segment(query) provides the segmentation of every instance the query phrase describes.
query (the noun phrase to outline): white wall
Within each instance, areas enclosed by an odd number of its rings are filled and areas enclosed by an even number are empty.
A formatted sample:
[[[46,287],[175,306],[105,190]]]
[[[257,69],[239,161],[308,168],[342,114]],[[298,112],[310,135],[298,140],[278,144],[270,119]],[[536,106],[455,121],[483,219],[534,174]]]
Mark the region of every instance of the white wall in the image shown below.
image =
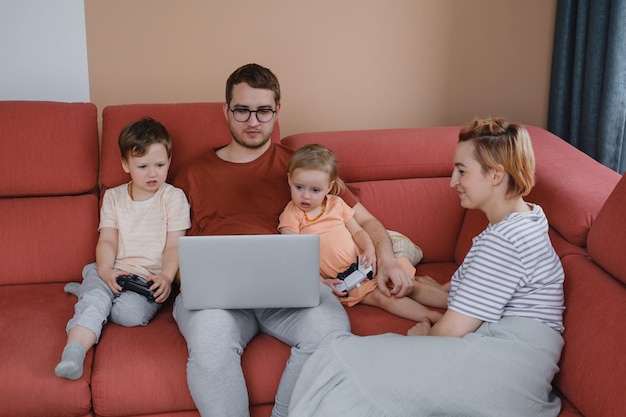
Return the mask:
[[[0,100],[41,100],[75,102],[86,102],[90,101],[84,8],[84,0],[0,0]]]

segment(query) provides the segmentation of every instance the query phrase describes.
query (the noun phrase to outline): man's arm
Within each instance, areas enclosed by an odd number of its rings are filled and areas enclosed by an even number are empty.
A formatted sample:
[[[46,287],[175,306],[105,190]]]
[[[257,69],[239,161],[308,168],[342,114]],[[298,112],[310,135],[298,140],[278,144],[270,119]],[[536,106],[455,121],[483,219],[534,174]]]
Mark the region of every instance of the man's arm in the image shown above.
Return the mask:
[[[413,280],[399,266],[393,251],[392,243],[386,230],[380,221],[373,216],[361,203],[357,203],[354,207],[354,217],[361,227],[368,233],[372,240],[376,249],[377,263],[375,270],[378,287],[383,294],[400,298],[408,295],[411,291],[413,287]]]
[[[372,266],[373,269],[376,268],[376,250],[373,241],[369,235],[359,224],[353,216],[346,223],[346,227],[349,231],[353,239],[361,251],[361,263],[367,267]]]

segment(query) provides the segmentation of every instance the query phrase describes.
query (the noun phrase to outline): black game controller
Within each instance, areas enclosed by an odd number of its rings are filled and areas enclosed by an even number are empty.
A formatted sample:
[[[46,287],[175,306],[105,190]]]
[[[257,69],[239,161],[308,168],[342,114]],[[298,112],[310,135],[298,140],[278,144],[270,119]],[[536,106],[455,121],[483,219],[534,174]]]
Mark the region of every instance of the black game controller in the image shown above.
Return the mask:
[[[144,296],[151,302],[155,302],[154,295],[154,291],[150,290],[152,283],[147,281],[143,278],[137,275],[133,274],[129,274],[127,275],[122,275],[117,277],[117,283],[121,286],[123,290],[126,290],[134,292]]]

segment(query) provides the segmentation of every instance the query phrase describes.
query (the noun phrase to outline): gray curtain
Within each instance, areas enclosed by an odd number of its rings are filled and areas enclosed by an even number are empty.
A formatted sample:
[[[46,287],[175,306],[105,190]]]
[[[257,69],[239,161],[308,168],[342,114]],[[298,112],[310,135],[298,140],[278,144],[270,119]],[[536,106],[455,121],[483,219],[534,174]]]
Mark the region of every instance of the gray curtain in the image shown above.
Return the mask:
[[[548,122],[548,130],[572,144],[603,164],[621,173],[626,172],[626,0],[558,0],[555,29]]]

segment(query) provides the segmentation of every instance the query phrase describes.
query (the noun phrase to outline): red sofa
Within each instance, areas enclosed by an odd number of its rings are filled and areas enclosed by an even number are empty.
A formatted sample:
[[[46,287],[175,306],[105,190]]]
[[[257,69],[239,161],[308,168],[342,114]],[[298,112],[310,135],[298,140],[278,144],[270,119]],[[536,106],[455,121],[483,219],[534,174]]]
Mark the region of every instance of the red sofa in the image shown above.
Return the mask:
[[[72,315],[75,297],[63,292],[64,283],[80,280],[82,266],[93,261],[97,232],[99,199],[103,190],[127,180],[118,160],[117,137],[123,125],[144,116],[154,117],[167,127],[175,142],[170,178],[195,155],[230,141],[220,103],[151,104],[110,106],[103,109],[102,134],[98,135],[97,108],[90,103],[0,102],[0,333],[0,416],[198,416],[186,384],[186,345],[171,315],[171,298],[147,327],[125,328],[108,323],[99,344],[87,354],[84,376],[75,382],[58,378],[53,374],[65,341],[65,324]],[[622,347],[626,338],[626,215],[626,180],[543,129],[529,126],[537,159],[537,184],[527,199],[543,206],[549,220],[552,242],[561,257],[566,275],[565,347],[554,384],[564,404],[561,416],[611,417],[625,415],[626,362]],[[452,154],[457,141],[458,127],[425,128],[305,133],[282,138],[283,143],[294,148],[310,142],[324,143],[338,153],[343,179],[359,188],[362,203],[390,229],[403,232],[423,248],[424,256],[417,273],[430,275],[444,283],[469,250],[471,238],[484,228],[486,220],[480,212],[461,208],[456,195],[449,187]],[[258,335],[247,348],[242,359],[253,417],[269,416],[279,378],[289,354],[289,347],[266,335]],[[372,307],[358,306],[348,309],[354,333],[362,335],[390,332],[404,333],[413,323]],[[272,140],[282,140],[278,128]]]

